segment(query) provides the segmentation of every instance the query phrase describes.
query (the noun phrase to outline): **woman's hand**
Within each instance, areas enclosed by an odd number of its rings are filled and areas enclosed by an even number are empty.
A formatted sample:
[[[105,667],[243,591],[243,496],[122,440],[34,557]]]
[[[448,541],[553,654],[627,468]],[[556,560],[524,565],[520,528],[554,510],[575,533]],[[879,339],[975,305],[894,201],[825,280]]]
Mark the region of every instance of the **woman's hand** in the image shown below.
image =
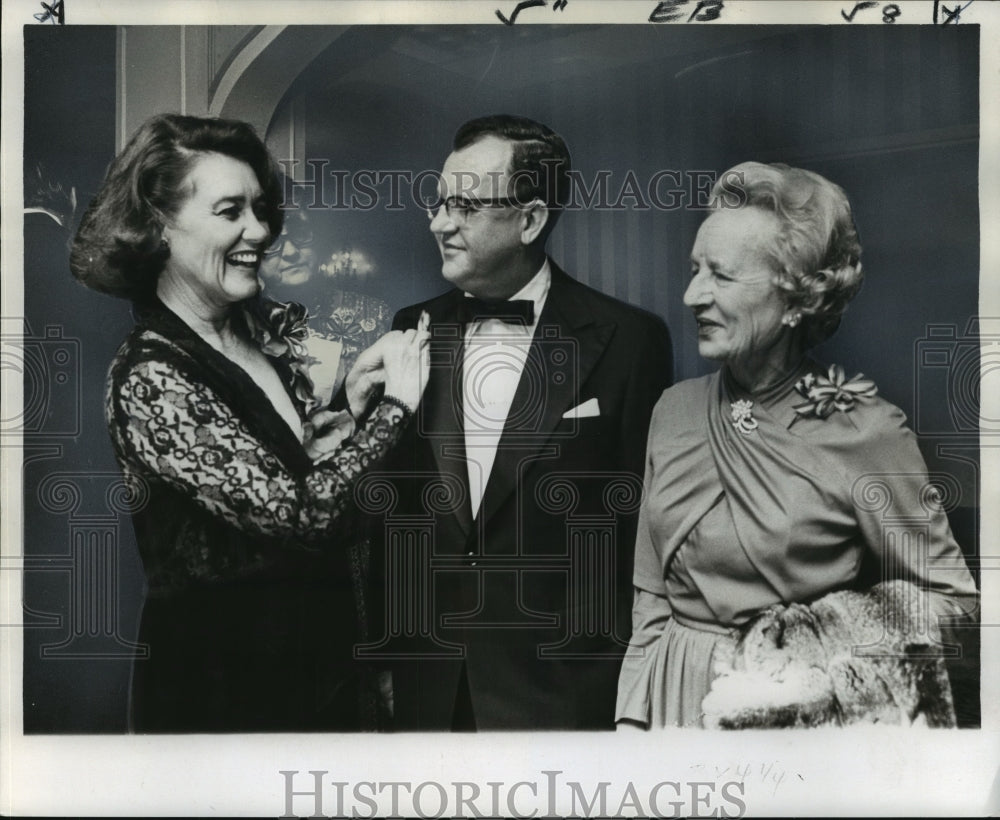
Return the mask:
[[[419,402],[429,374],[429,362],[425,350],[429,337],[429,317],[424,311],[421,315],[417,330],[389,332],[360,354],[345,381],[347,397],[353,415],[358,418],[363,414],[376,389],[384,384],[386,393],[398,399],[414,410]]]
[[[429,317],[426,312],[422,312],[416,329],[388,334],[381,341],[387,340],[387,346],[383,356],[383,366],[385,373],[385,393],[401,401],[408,406],[411,412],[416,410],[426,386],[429,373],[429,357],[426,349],[430,339],[429,324]]]
[[[360,353],[345,380],[345,387],[348,403],[352,414],[357,420],[363,416],[376,389],[384,383],[385,377],[383,368],[384,340],[388,337],[384,336],[368,348]]]
[[[353,434],[356,428],[354,420],[348,412],[344,411],[337,412],[326,410],[322,410],[313,414],[304,426],[304,437],[303,442],[307,453],[314,463],[319,463],[340,448],[341,444]]]

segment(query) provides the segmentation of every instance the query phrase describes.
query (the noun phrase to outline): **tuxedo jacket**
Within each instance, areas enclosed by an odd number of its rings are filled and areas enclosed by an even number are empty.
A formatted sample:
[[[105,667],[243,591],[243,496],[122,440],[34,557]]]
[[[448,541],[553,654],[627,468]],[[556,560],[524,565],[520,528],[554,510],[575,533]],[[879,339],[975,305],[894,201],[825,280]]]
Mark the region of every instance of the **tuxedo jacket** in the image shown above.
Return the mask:
[[[552,264],[551,286],[538,322],[477,515],[473,518],[469,498],[464,425],[469,425],[472,446],[479,431],[475,417],[464,420],[462,403],[464,328],[456,319],[459,289],[398,312],[393,329],[414,328],[423,310],[431,319],[431,372],[420,408],[383,471],[360,489],[362,506],[373,511],[378,487],[392,486],[391,500],[378,509],[373,537],[379,639],[361,650],[362,656],[387,658],[393,671],[395,726],[398,730],[451,729],[459,697],[480,729],[613,729],[618,672],[629,640],[635,524],[641,495],[646,440],[652,408],[673,377],[669,331],[660,318],[585,287]]]

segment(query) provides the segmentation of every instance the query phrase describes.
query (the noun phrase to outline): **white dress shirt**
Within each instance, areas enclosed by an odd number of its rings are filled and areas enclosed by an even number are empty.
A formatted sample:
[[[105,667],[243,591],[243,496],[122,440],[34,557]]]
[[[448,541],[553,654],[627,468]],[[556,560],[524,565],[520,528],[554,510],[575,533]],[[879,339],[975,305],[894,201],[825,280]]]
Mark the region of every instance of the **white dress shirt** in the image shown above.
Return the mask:
[[[534,322],[530,325],[509,324],[494,318],[471,322],[466,329],[464,340],[463,385],[464,430],[471,505],[474,518],[478,513],[511,405],[551,283],[551,270],[547,257],[540,270],[511,300],[531,300],[534,304]]]

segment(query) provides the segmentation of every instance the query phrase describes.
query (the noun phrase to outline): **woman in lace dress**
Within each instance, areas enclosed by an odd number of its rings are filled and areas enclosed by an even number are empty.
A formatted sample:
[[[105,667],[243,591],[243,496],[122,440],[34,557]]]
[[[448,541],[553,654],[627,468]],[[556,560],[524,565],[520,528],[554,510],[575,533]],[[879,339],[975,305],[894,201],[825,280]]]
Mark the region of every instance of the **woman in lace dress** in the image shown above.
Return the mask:
[[[112,362],[107,385],[107,416],[114,449],[131,493],[134,526],[148,585],[139,638],[149,656],[134,663],[130,703],[131,726],[135,731],[290,731],[358,728],[358,694],[350,658],[356,621],[347,555],[352,492],[361,474],[376,467],[398,439],[420,399],[426,376],[426,330],[389,334],[361,355],[346,384],[351,413],[319,410],[303,362],[304,309],[261,299],[258,271],[264,251],[281,229],[280,190],[273,160],[251,127],[242,122],[162,114],[146,122],[117,158],[83,220],[72,249],[71,266],[76,277],[93,289],[132,300],[137,323]]]
[[[724,173],[712,194],[718,205],[700,227],[692,252],[692,278],[683,299],[697,319],[699,354],[722,363],[719,372],[684,382],[666,390],[653,412],[648,441],[644,497],[638,525],[634,577],[633,638],[620,675],[616,718],[621,726],[702,726],[703,700],[742,627],[769,606],[812,601],[833,590],[864,588],[881,579],[905,579],[930,592],[935,614],[955,614],[961,597],[975,598],[975,588],[940,504],[928,490],[926,468],[901,410],[876,395],[876,385],[860,376],[847,380],[842,368],[820,366],[806,351],[832,334],[862,281],[859,242],[844,190],[811,171],[750,162]],[[927,540],[899,538],[885,522],[915,523]]]

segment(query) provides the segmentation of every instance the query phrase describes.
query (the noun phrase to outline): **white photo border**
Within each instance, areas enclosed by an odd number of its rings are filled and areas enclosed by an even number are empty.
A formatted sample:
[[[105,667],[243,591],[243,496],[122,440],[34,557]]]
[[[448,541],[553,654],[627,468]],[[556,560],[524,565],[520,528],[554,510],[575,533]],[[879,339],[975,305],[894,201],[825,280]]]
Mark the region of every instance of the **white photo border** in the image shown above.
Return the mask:
[[[657,782],[720,783],[739,776],[746,815],[982,815],[1000,812],[1000,698],[988,696],[1000,691],[1000,576],[984,563],[982,620],[983,629],[981,729],[956,732],[909,730],[716,733],[686,730],[657,733],[422,735],[95,736],[24,736],[21,729],[21,630],[0,628],[0,812],[9,815],[160,815],[205,816],[282,814],[286,806],[285,771],[296,771],[295,790],[309,790],[312,771],[324,771],[324,782],[363,783],[440,783],[450,791],[456,781],[479,784],[486,794],[492,781],[505,784],[499,810],[562,815],[571,811],[569,781],[576,781],[589,797],[603,780],[610,783],[608,811],[614,813],[630,783],[643,803]],[[166,0],[146,3],[133,0],[65,0],[69,25],[276,24],[496,23],[495,9],[512,10],[513,0],[429,2],[289,0]],[[22,315],[22,244],[23,27],[42,7],[31,0],[8,0],[3,5],[2,299],[4,316]],[[980,0],[965,8],[961,24],[981,26],[980,75],[980,316],[1000,316],[1000,53],[988,44],[1000,41],[1000,6]],[[848,25],[839,12],[856,4],[823,0],[726,0],[727,23]],[[2,451],[2,554],[16,556],[21,537],[21,453],[6,439]],[[1000,570],[1000,552],[990,555],[1000,529],[1000,449],[982,446],[981,554]],[[644,25],[654,3],[645,0],[570,0],[559,21],[565,25],[590,22]],[[20,573],[0,565],[0,623],[13,623],[20,610]],[[903,14],[932,26],[933,0],[897,0]],[[23,399],[19,373],[2,372],[4,406],[19,407]],[[982,391],[982,418],[1000,419],[1000,396]],[[300,817],[314,814],[312,798],[299,796],[293,805]],[[322,813],[334,815],[336,790],[329,786]],[[390,812],[390,789],[377,796],[380,815]],[[507,803],[511,786],[528,783]],[[560,785],[556,792],[545,792],[553,776]],[[532,24],[527,11],[517,25]],[[735,802],[722,805],[734,817]],[[364,813],[367,804],[347,802]],[[438,801],[426,798],[432,814]]]

